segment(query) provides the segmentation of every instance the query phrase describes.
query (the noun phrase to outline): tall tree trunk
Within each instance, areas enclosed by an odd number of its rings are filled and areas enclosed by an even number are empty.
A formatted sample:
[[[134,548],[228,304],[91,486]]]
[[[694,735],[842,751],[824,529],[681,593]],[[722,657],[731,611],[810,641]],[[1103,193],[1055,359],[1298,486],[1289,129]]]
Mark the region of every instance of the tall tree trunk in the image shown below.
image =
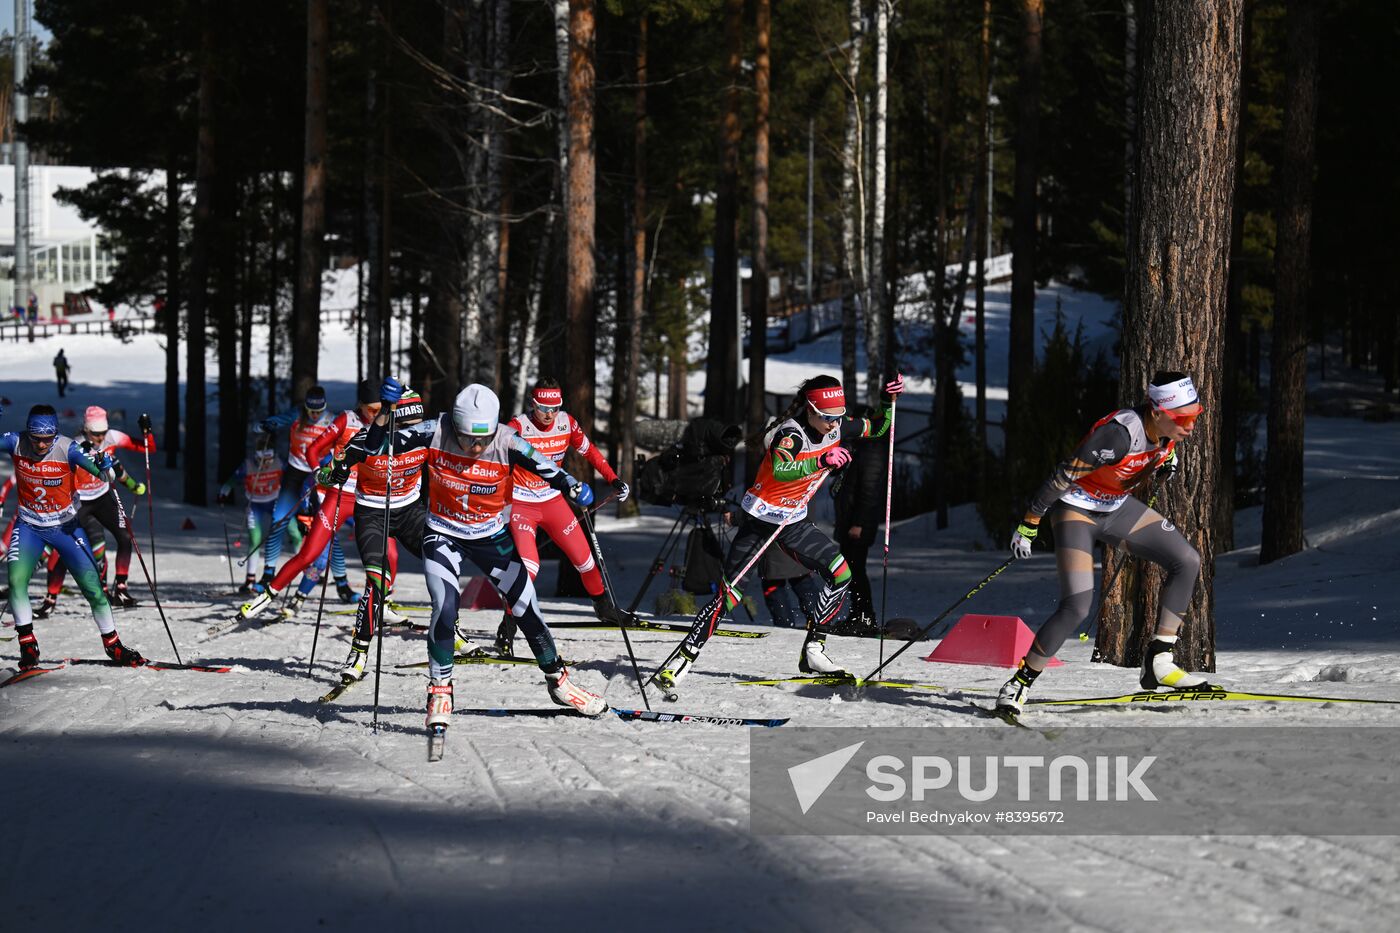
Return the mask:
[[[505,185],[506,162],[505,125],[501,117],[493,112],[489,124],[491,131],[488,149],[487,182],[487,196],[491,209],[498,212],[498,216],[489,226],[491,233],[486,245],[491,249],[494,262],[487,305],[491,327],[491,356],[488,362],[494,385],[504,386],[508,338],[508,321],[505,304],[509,246],[509,197]],[[505,111],[509,79],[510,21],[510,0],[496,0],[493,19],[491,84],[494,96],[493,107]]]
[[[1138,38],[1138,17],[1134,0],[1124,0],[1125,28],[1124,59],[1124,108],[1125,128],[1123,201],[1123,222],[1124,252],[1125,260],[1131,254],[1133,226],[1132,209],[1136,163],[1135,147],[1136,143],[1138,76],[1137,60]]]
[[[165,207],[165,290],[162,325],[165,339],[165,385],[163,431],[167,468],[177,468],[181,441],[179,370],[180,321],[182,288],[180,174],[176,134],[171,132],[166,162]]]
[[[1279,167],[1280,194],[1277,212],[1277,244],[1275,254],[1275,301],[1272,336],[1265,486],[1260,562],[1264,564],[1303,550],[1303,480],[1304,424],[1311,230],[1318,76],[1318,53],[1321,0],[1288,0],[1286,13],[1285,84],[1283,144]]]
[[[738,416],[736,383],[740,349],[737,345],[737,332],[741,311],[738,305],[738,259],[737,246],[739,149],[741,140],[740,119],[740,96],[743,0],[725,0],[725,34],[728,83],[719,134],[719,172],[715,210],[716,224],[714,238],[710,327],[704,399],[704,415],[728,423]]]
[[[990,167],[991,21],[991,0],[984,0],[983,7],[979,69],[980,106],[979,133],[973,197],[977,217],[975,227],[976,280],[975,285],[975,358],[977,449],[979,496],[985,471],[983,463],[987,446],[987,396],[985,296],[988,229],[988,206],[991,196],[988,181]]]
[[[270,204],[269,263],[267,306],[267,411],[272,412],[278,411],[277,388],[278,384],[277,353],[281,323],[280,304],[281,297],[280,254],[282,191],[281,171],[273,171],[271,175]]]
[[[261,174],[255,171],[252,175],[246,206],[248,216],[254,219],[252,224],[241,224],[242,230],[243,248],[241,252],[242,264],[239,292],[240,297],[239,344],[239,362],[238,383],[239,387],[238,430],[240,441],[246,434],[249,407],[254,401],[251,389],[251,362],[254,292],[257,260],[262,232],[267,228],[262,216],[262,197]]]
[[[888,160],[887,145],[889,17],[891,0],[876,0],[875,59],[874,162],[872,176],[873,209],[872,214],[869,273],[871,277],[867,291],[865,323],[867,374],[867,398],[872,405],[878,403],[884,381],[888,334],[884,328],[888,285],[885,272],[886,194]]]
[[[365,371],[372,382],[376,382],[388,372],[382,342],[380,320],[381,294],[384,290],[387,272],[382,263],[381,238],[383,233],[377,196],[381,179],[384,109],[381,99],[381,67],[385,38],[378,24],[382,0],[372,3],[365,25],[367,33],[365,39],[370,51],[365,79],[365,111],[366,131],[363,138],[362,205],[359,212],[363,222],[362,234],[365,246],[365,262],[360,269],[368,271],[364,298],[357,326],[357,344],[363,331]]]
[[[771,0],[756,0],[755,105],[753,201],[753,271],[750,294],[750,329],[748,405],[747,419],[750,436],[756,435],[766,423],[766,340],[768,313],[769,279],[767,256],[769,209],[769,140]],[[755,475],[762,453],[762,438],[748,450],[748,472]]]
[[[236,288],[238,251],[236,205],[238,187],[228,154],[232,147],[221,131],[218,140],[220,170],[215,185],[214,216],[211,220],[211,259],[214,269],[214,285],[211,302],[217,336],[219,441],[216,477],[228,477],[245,456],[245,446],[242,425],[244,404],[239,392],[238,335],[238,314]]]
[[[1044,0],[1022,0],[1022,47],[1017,94],[1017,126],[1015,144],[1015,176],[1012,242],[1013,260],[1011,295],[1007,418],[1010,424],[1012,414],[1030,402],[1025,396],[1027,382],[1033,370],[1035,358],[1035,283],[1037,243],[1039,122]],[[1014,432],[1008,430],[1006,438],[1007,463],[1012,464],[1016,457]]]
[[[648,17],[645,10],[640,17],[637,39],[635,73],[633,154],[634,152],[631,233],[630,290],[625,326],[620,335],[618,378],[622,386],[619,409],[614,419],[614,434],[618,441],[617,473],[630,486],[636,486],[634,466],[636,455],[635,430],[638,413],[639,385],[642,377],[641,364],[642,323],[646,305],[647,213],[646,145],[648,58]],[[640,514],[638,497],[634,495],[618,506],[618,517]]]
[[[1229,222],[1233,196],[1242,0],[1224,0],[1210,7],[1191,4],[1153,3],[1140,24],[1141,99],[1133,244],[1126,276],[1120,402],[1137,404],[1155,370],[1179,369],[1192,375],[1206,412],[1183,450],[1184,468],[1176,481],[1158,488],[1157,509],[1177,526],[1202,557],[1201,575],[1177,645],[1176,660],[1189,669],[1214,671],[1213,577],[1216,548],[1212,516],[1217,507],[1220,425],[1212,413],[1218,410],[1229,256]],[[1136,561],[1132,573],[1124,572],[1104,598],[1097,650],[1111,664],[1136,665],[1157,621],[1162,569]],[[1111,548],[1105,558],[1104,577],[1114,578],[1119,552]]]
[[[595,70],[595,10],[593,0],[570,0],[569,92],[568,103],[569,145],[567,181],[568,246],[567,251],[567,342],[564,385],[568,387],[570,411],[586,434],[593,434],[595,411],[595,257],[594,253],[595,193],[594,106]],[[587,482],[593,471],[583,463],[580,478]]]
[[[497,127],[495,157],[499,191],[499,240],[497,245],[495,329],[493,370],[502,393],[502,404],[506,410],[516,410],[517,398],[523,406],[523,397],[514,396],[510,391],[513,381],[511,343],[511,327],[509,291],[509,267],[511,252],[513,197],[513,181],[508,154],[508,143],[503,122]],[[510,0],[497,0],[494,22],[493,55],[493,83],[498,95],[498,106],[504,108],[510,80]]]
[[[298,257],[298,292],[297,313],[293,319],[291,395],[300,400],[318,379],[323,242],[325,230],[326,138],[326,89],[328,42],[328,0],[307,0],[307,15],[305,129],[300,239]]]
[[[859,156],[861,131],[859,82],[860,60],[863,38],[863,21],[861,0],[849,0],[848,10],[849,44],[845,75],[846,106],[845,129],[842,153],[842,173],[841,190],[843,279],[841,343],[843,384],[852,397],[856,397],[857,375],[857,332],[859,310],[857,296],[863,293],[864,283],[859,273],[860,265],[858,257],[864,250],[857,238],[857,230],[863,231],[863,218],[858,217],[856,188],[861,169],[861,161]]]
[[[1249,116],[1248,78],[1250,71],[1253,1],[1244,0],[1242,19],[1240,94],[1236,130],[1235,196],[1231,214],[1231,259],[1228,287],[1224,354],[1225,376],[1222,382],[1219,418],[1221,426],[1219,494],[1220,507],[1215,516],[1217,547],[1221,553],[1233,550],[1238,439],[1240,424],[1240,391],[1245,379],[1243,350],[1244,288],[1248,274],[1243,263],[1244,228],[1244,196]]]
[[[198,129],[196,163],[196,185],[191,254],[190,294],[188,318],[185,403],[186,423],[186,451],[184,475],[184,502],[194,505],[207,505],[207,419],[205,384],[206,312],[208,305],[208,273],[212,231],[214,191],[218,168],[216,164],[217,102],[216,74],[219,67],[213,4],[207,0],[202,6],[201,59],[198,98]]]
[[[433,238],[429,261],[430,282],[423,322],[423,340],[415,346],[424,375],[423,384],[417,387],[424,397],[425,411],[448,409],[460,387],[462,300],[461,226],[459,216],[451,212],[440,212],[437,217],[440,227]],[[461,19],[453,5],[444,5],[440,67],[453,72],[459,67],[462,45]],[[438,142],[437,169],[439,186],[445,191],[461,184],[461,170],[448,129]],[[446,109],[451,109],[452,103],[445,93],[435,102]]]
[[[537,337],[546,288],[549,281],[549,259],[552,254],[556,227],[556,212],[552,210],[546,214],[544,228],[538,239],[534,268],[525,301],[525,317],[522,328],[522,335],[517,355],[516,396],[523,401],[526,397],[529,381],[536,369]]]

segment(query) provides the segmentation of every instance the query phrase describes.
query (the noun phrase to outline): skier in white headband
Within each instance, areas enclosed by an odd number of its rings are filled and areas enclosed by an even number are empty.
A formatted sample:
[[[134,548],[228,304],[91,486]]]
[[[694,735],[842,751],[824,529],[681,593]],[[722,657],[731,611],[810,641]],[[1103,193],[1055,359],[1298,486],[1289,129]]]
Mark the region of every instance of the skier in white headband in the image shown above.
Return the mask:
[[[1169,481],[1178,470],[1177,444],[1189,438],[1203,409],[1191,378],[1182,372],[1158,372],[1149,385],[1145,404],[1120,410],[1099,420],[1036,493],[1023,520],[1014,533],[1011,548],[1017,558],[1028,558],[1043,518],[1049,513],[1054,532],[1061,598],[1055,613],[1041,626],[1017,673],[1002,687],[996,709],[1018,715],[1035,680],[1067,638],[1089,617],[1094,592],[1093,549],[1095,542],[1124,543],[1131,555],[1156,562],[1166,570],[1155,632],[1145,654],[1141,683],[1144,690],[1188,690],[1207,686],[1205,678],[1178,668],[1171,654],[1200,570],[1200,556],[1173,525],[1130,493],[1154,476]]]

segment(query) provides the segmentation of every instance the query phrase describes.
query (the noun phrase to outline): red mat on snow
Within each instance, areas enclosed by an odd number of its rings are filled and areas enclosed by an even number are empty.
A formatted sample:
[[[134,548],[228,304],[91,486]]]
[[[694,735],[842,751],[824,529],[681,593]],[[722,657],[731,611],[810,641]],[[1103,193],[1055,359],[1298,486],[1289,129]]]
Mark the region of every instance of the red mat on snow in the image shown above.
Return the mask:
[[[967,614],[962,617],[932,653],[924,661],[1015,668],[1031,646],[1035,635],[1019,617]],[[1047,666],[1060,666],[1063,662],[1052,658]]]

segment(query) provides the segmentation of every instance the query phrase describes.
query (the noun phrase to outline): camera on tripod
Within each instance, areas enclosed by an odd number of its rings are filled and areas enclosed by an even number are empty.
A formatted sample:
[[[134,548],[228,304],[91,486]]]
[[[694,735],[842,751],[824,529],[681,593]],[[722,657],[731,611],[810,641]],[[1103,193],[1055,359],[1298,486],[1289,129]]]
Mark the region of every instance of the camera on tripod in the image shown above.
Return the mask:
[[[734,449],[742,438],[742,429],[737,425],[727,425],[713,419],[697,418],[687,423],[679,439],[658,456],[648,459],[639,456],[636,466],[638,494],[645,503],[661,506],[677,505],[702,512],[717,512],[726,509],[725,495],[731,483],[730,463]]]

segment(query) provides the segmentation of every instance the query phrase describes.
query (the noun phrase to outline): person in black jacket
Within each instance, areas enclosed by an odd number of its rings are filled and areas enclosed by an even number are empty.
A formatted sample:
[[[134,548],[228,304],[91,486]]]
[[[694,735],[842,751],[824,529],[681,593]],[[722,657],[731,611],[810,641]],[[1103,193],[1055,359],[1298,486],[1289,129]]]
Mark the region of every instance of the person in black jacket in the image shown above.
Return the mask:
[[[850,619],[854,630],[873,628],[876,624],[870,580],[867,571],[867,560],[870,548],[874,545],[884,517],[888,458],[888,440],[884,438],[856,439],[851,445],[852,461],[845,471],[840,483],[833,491],[835,502],[835,540],[852,571]]]

